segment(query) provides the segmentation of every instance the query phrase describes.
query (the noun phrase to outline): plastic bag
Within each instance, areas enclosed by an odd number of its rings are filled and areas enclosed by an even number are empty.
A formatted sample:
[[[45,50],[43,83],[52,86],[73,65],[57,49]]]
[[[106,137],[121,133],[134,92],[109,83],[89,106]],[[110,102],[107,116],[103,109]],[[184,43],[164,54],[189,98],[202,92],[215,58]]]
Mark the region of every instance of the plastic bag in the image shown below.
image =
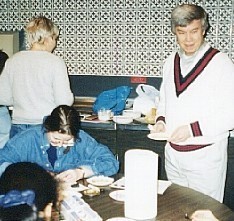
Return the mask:
[[[126,104],[126,101],[130,93],[132,88],[128,86],[121,86],[114,89],[109,90],[101,92],[97,97],[94,103],[93,107],[93,111],[94,113],[98,113],[98,111],[102,109],[111,110],[114,114],[115,115],[120,115],[124,109]]]
[[[159,91],[154,87],[150,85],[143,84],[139,84],[136,89],[136,93],[138,94],[138,97],[135,98],[133,104],[133,109],[134,111],[138,111],[145,115],[146,115],[150,112],[152,108],[157,108],[158,104],[159,96]]]

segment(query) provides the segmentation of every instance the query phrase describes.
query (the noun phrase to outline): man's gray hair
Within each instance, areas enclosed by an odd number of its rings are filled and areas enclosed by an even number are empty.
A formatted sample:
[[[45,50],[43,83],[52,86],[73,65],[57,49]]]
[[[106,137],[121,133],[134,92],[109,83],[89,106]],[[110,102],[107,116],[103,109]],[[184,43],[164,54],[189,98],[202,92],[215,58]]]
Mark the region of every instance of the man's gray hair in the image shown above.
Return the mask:
[[[178,26],[185,27],[190,24],[193,20],[201,20],[203,29],[205,31],[207,30],[209,26],[207,13],[205,11],[202,7],[197,5],[191,4],[183,4],[174,8],[171,14],[171,27],[172,33],[176,34],[175,33],[175,28]]]

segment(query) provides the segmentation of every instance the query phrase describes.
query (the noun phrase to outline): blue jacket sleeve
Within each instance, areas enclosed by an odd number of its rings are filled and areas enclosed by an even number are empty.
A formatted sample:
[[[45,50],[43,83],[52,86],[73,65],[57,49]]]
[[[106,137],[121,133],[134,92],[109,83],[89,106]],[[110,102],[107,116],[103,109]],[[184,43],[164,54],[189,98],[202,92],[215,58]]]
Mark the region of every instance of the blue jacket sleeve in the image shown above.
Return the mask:
[[[118,161],[108,147],[104,145],[99,143],[93,138],[85,132],[81,130],[79,134],[80,140],[76,145],[76,148],[79,153],[81,161],[81,166],[89,166],[93,171],[95,176],[96,175],[102,174],[101,175],[109,176],[113,175],[117,173],[119,169],[119,163]]]

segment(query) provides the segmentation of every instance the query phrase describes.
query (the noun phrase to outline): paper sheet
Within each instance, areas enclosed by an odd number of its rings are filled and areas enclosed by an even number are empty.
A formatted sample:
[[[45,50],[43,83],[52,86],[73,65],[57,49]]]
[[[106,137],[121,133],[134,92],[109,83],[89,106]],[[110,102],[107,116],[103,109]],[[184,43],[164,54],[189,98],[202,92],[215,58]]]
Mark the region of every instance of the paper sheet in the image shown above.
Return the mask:
[[[158,180],[158,194],[163,195],[163,194],[170,185],[172,184],[171,181],[163,180]],[[120,178],[120,179],[115,181],[114,183],[110,185],[110,187],[118,189],[125,189],[125,184],[124,177]]]

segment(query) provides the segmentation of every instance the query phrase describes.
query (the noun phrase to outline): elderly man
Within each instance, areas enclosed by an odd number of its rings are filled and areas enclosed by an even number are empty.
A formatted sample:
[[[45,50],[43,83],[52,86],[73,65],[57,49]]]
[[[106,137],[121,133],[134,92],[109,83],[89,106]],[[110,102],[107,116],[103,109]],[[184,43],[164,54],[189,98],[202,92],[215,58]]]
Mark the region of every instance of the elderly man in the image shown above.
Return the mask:
[[[199,6],[191,4],[178,5],[172,12],[171,17],[171,28],[176,37],[177,42],[180,48],[178,52],[173,52],[165,62],[163,70],[163,79],[160,91],[160,101],[157,113],[157,117],[153,132],[162,132],[166,130],[170,135],[167,143],[165,147],[165,165],[168,179],[177,184],[195,189],[216,199],[221,202],[223,200],[227,163],[227,149],[229,130],[234,129],[234,104],[233,100],[234,88],[234,65],[227,55],[211,47],[204,39],[208,26],[207,14],[203,8]]]

